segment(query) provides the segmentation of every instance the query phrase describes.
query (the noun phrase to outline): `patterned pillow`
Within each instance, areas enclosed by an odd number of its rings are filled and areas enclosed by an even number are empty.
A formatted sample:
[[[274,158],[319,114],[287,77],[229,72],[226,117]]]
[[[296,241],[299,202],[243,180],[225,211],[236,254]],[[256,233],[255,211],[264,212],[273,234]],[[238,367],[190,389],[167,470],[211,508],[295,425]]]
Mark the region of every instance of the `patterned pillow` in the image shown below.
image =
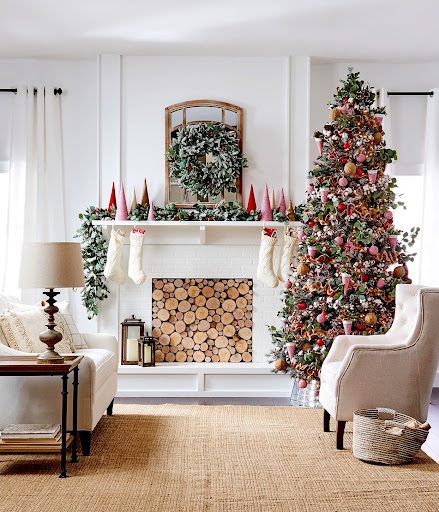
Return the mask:
[[[25,310],[17,310],[11,309],[0,314],[0,326],[7,344],[12,348],[20,351],[36,353],[40,353],[46,350],[47,346],[39,340],[39,333],[46,329],[45,325],[47,321],[46,313],[39,307],[33,307]],[[55,317],[56,329],[63,334],[63,339],[54,348],[60,353],[72,353],[75,349],[68,325],[64,319],[62,314],[58,313]]]
[[[87,345],[82,335],[79,331],[75,323],[72,315],[69,309],[69,301],[62,301],[56,303],[56,304],[60,311],[59,312],[63,317],[69,329],[70,333],[73,343],[74,349],[86,349]]]

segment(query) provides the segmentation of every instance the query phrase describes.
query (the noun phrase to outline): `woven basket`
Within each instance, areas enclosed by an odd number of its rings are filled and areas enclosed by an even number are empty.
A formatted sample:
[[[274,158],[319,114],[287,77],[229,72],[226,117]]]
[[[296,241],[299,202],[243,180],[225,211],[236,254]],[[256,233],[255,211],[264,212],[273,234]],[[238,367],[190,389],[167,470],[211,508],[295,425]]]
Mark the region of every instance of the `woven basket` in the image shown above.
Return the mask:
[[[418,428],[421,424],[409,416],[384,408],[358,410],[354,412],[353,429],[353,454],[356,458],[366,461],[390,465],[407,463],[411,461],[424,443],[428,435],[428,431]],[[405,425],[408,421],[416,428]]]

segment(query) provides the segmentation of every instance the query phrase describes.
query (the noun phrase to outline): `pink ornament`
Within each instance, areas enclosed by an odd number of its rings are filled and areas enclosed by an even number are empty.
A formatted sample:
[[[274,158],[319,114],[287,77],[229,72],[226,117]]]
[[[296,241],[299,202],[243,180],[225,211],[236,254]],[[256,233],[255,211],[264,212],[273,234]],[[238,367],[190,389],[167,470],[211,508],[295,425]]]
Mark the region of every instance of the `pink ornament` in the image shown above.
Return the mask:
[[[304,232],[304,229],[302,228],[298,228],[297,233],[297,237],[298,235],[299,240],[303,240],[306,236]]]
[[[344,239],[340,236],[337,236],[334,241],[335,241],[336,245],[341,247],[341,245],[342,247],[344,243]]]
[[[280,212],[280,213],[285,214],[287,209],[286,208],[286,203],[283,189],[282,187],[278,208]]]
[[[309,256],[313,258],[315,257],[316,253],[317,252],[315,247],[313,246],[308,246],[307,251]]]
[[[328,202],[327,201],[328,195],[328,190],[324,187],[323,186],[320,190],[321,201],[324,203]]]
[[[287,352],[290,360],[292,360],[294,356],[295,352],[295,344],[293,343],[286,343]]]
[[[299,389],[305,389],[307,386],[307,381],[305,379],[301,379],[298,381],[298,385]]]
[[[376,287],[379,289],[383,288],[385,286],[386,282],[383,278],[379,278],[376,283]]]
[[[285,281],[284,287],[287,289],[290,289],[292,286],[292,282],[290,280],[286,280],[288,281]]]
[[[393,218],[393,214],[391,210],[387,210],[384,214],[384,217],[389,220],[392,220]]]
[[[376,121],[379,125],[382,125],[383,117],[384,116],[380,114],[376,114],[374,117]]]
[[[271,221],[273,220],[272,213],[272,209],[270,203],[269,195],[268,190],[268,186],[266,185],[263,199],[261,207],[261,220],[264,221]]]
[[[343,187],[347,186],[348,182],[348,181],[346,177],[341,177],[338,182],[338,184],[342,187]]]
[[[379,250],[377,246],[373,245],[369,247],[369,253],[374,256],[378,254]]]
[[[153,221],[155,220],[154,209],[154,205],[152,201],[150,204],[148,215],[148,221]]]
[[[358,163],[362,163],[366,160],[366,156],[363,154],[361,153],[357,155],[356,160]]]
[[[314,190],[314,184],[311,182],[309,182],[307,187],[307,191],[308,193],[312,193]]]
[[[341,274],[342,278],[342,282],[344,291],[344,295],[346,295],[348,291],[350,280],[350,274],[346,273],[343,273]]]
[[[338,107],[338,108],[341,113],[346,113],[348,109],[348,105],[346,104],[342,105],[344,106]]]
[[[121,185],[117,201],[116,220],[128,220],[128,210],[125,195],[123,183],[121,183]]]
[[[326,319],[324,314],[322,313],[320,313],[316,318],[318,323],[324,323]]]
[[[369,182],[372,184],[375,184],[377,179],[377,171],[375,170],[369,170],[368,173]]]
[[[322,156],[323,150],[323,140],[319,138],[314,138],[319,155],[320,156]]]
[[[344,331],[346,335],[350,335],[352,330],[352,320],[343,320],[343,325]]]
[[[396,247],[398,240],[397,235],[389,235],[389,242],[392,249],[394,249]]]

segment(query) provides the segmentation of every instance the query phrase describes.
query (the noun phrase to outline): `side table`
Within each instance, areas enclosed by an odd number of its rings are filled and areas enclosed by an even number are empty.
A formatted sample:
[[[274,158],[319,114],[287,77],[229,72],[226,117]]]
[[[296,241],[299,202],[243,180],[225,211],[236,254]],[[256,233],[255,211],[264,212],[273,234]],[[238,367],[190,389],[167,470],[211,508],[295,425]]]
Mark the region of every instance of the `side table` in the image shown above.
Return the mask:
[[[61,376],[62,380],[62,389],[61,393],[62,397],[61,438],[61,466],[59,478],[67,478],[66,462],[67,456],[67,447],[71,444],[72,449],[71,462],[74,463],[78,461],[77,450],[77,420],[78,398],[78,381],[79,365],[84,356],[80,355],[73,355],[71,356],[64,356],[64,362],[61,364],[42,364],[38,363],[36,356],[4,356],[0,357],[0,376],[18,376],[22,377],[31,376]],[[67,441],[67,414],[68,404],[67,400],[68,396],[68,375],[73,371],[73,407],[72,416],[73,430],[71,440]],[[14,449],[8,446],[0,446],[0,453],[14,452]],[[27,449],[18,451],[35,452],[41,452],[36,446],[35,450]],[[55,449],[50,451],[59,451],[59,447],[54,447]]]

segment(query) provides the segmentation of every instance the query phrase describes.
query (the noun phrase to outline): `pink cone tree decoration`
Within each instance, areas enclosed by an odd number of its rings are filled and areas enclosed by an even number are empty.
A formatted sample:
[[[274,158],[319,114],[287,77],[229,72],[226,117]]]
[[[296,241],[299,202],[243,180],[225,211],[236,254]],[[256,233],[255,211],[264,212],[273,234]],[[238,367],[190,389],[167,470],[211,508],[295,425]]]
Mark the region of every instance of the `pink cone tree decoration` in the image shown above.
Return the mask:
[[[120,189],[117,201],[116,220],[128,220],[128,210],[123,183],[121,183]]]
[[[261,207],[261,220],[264,221],[273,221],[272,210],[269,197],[268,186],[266,185],[263,199]]]

